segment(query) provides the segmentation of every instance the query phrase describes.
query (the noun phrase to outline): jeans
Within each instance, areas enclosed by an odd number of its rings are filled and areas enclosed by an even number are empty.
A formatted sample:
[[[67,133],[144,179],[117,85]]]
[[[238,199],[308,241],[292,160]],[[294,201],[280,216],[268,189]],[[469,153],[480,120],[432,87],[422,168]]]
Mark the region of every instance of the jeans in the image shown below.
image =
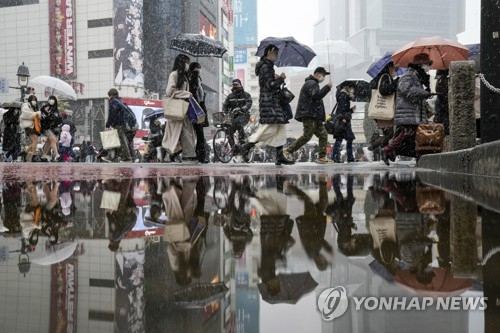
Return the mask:
[[[341,138],[337,138],[334,145],[332,150],[333,152],[333,160],[338,161],[340,160],[340,150],[343,139]],[[352,147],[353,141],[351,140],[346,140],[346,152],[348,161],[354,161],[354,159]]]

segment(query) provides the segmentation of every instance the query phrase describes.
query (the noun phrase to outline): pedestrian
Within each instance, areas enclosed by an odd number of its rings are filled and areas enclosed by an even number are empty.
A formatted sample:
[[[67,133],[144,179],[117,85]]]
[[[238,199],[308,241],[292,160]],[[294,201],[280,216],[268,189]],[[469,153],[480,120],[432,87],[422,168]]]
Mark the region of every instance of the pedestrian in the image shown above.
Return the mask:
[[[80,146],[80,149],[79,162],[84,162],[86,161],[87,151],[86,146],[87,148],[87,143],[85,139]]]
[[[428,72],[432,63],[428,54],[420,53],[415,56],[407,71],[399,79],[396,97],[396,110],[394,120],[396,127],[396,131],[394,139],[383,150],[382,159],[388,165],[393,161],[397,155],[401,155],[408,156],[415,155],[415,137],[418,124],[428,122],[427,115],[425,111],[426,99],[432,96],[429,87],[429,79]]]
[[[72,140],[72,136],[70,133],[70,125],[66,124],[62,126],[62,130],[60,136],[59,145],[60,143],[59,151],[61,152],[62,156],[64,162],[68,162],[71,160],[72,152],[72,146],[71,144]]]
[[[183,120],[168,120],[164,133],[162,145],[168,152],[172,163],[181,152],[182,154],[182,161],[197,162],[195,146],[196,146],[196,135],[189,115],[187,112]],[[180,54],[175,58],[173,68],[167,82],[166,97],[177,99],[187,99],[193,95],[189,91],[188,77],[187,76],[190,62],[190,58],[184,54]]]
[[[95,147],[93,146],[91,141],[87,141],[87,143],[85,147],[82,148],[86,150],[86,157],[85,161],[86,163],[90,163],[94,162],[95,151]]]
[[[229,112],[233,114],[233,122],[232,127],[233,131],[237,131],[239,144],[241,146],[245,143],[246,139],[246,135],[244,127],[249,122],[250,118],[250,114],[252,103],[252,99],[250,94],[245,91],[240,80],[235,78],[232,82],[232,91],[227,97],[223,104],[222,109],[223,112],[229,113]]]
[[[340,149],[343,140],[346,140],[347,163],[356,162],[353,155],[352,144],[355,138],[351,125],[352,113],[356,111],[356,106],[350,107],[350,101],[355,97],[355,84],[351,81],[346,81],[337,88],[336,98],[337,102],[337,108],[336,113],[340,120],[340,128],[335,131],[334,137],[336,140],[333,147],[333,161],[337,163],[342,163],[340,156]]]
[[[315,163],[324,164],[330,163],[333,161],[326,157],[327,133],[323,124],[326,118],[325,109],[323,99],[330,91],[333,85],[331,81],[329,82],[320,89],[319,84],[325,80],[326,75],[331,75],[322,67],[317,67],[313,74],[306,78],[300,92],[295,118],[298,121],[303,123],[303,134],[288,147],[284,152],[285,157],[291,160],[291,155],[310,140],[314,134],[319,140],[319,148],[318,157]]]
[[[120,147],[114,151],[118,153],[117,157],[115,153],[115,160],[110,157],[110,153],[109,155],[101,158],[106,162],[113,162],[117,159],[121,162],[131,162],[132,159],[130,151],[129,142],[127,138],[127,130],[126,125],[124,119],[124,106],[120,99],[118,91],[114,88],[112,88],[108,91],[109,107],[109,111],[108,118],[106,124],[106,130],[117,129],[120,142]]]
[[[378,89],[380,94],[383,96],[389,96],[396,93],[398,80],[393,78],[397,75],[397,68],[391,60],[370,83],[371,89]],[[374,159],[373,151],[379,147],[383,148],[387,145],[394,135],[393,121],[387,121],[374,119],[382,133],[381,137],[377,131],[375,132],[368,146],[363,148],[363,153],[366,159],[371,163]]]
[[[19,120],[21,112],[19,108],[14,107],[10,107],[3,115],[3,123],[4,127],[2,133],[2,149],[7,160],[13,161],[17,161],[18,156],[21,152],[20,135],[18,128],[19,128]]]
[[[43,147],[42,152],[42,156],[41,158],[49,162],[51,159],[50,155],[47,155],[51,149],[55,161],[59,160],[60,156],[58,150],[58,143],[57,136],[59,132],[60,125],[62,124],[62,117],[58,109],[58,102],[56,96],[49,96],[47,103],[42,106],[41,111],[41,125],[42,135],[46,136],[47,138]]]
[[[75,134],[77,130],[75,123],[71,120],[68,113],[62,110],[61,114],[62,120],[61,127],[64,125],[66,124],[70,126],[70,131],[69,131],[72,137],[72,140],[71,145],[73,148],[74,142],[76,137]],[[71,157],[76,160],[76,155],[74,151],[71,151]],[[60,128],[58,132],[60,133],[61,132],[61,128]]]
[[[37,103],[37,99],[35,95],[30,95],[27,102],[22,105],[21,110],[20,121],[20,125],[25,131],[26,135],[31,141],[26,150],[27,153],[26,158],[26,162],[32,162],[33,156],[37,151],[37,146],[39,138],[40,133],[36,131],[34,121],[35,117],[41,118],[41,113],[38,109]]]
[[[277,59],[279,50],[275,45],[269,44],[264,51],[264,55],[256,65],[255,72],[259,79],[260,94],[259,97],[259,120],[260,126],[256,133],[252,135],[242,149],[242,155],[245,161],[248,162],[248,153],[258,142],[262,142],[269,146],[276,148],[276,157],[275,164],[279,165],[283,164],[288,165],[294,164],[294,161],[288,159],[284,156],[283,147],[286,142],[286,124],[287,122],[285,112],[280,103],[280,88],[286,78],[285,73],[281,73],[279,76],[275,74],[274,67],[274,63]]]
[[[203,88],[202,84],[202,80],[200,75],[201,69],[201,64],[197,62],[192,62],[189,66],[189,71],[188,75],[189,81],[189,90],[194,98],[198,103],[203,111],[205,115],[205,120],[202,124],[193,123],[194,130],[196,135],[196,155],[199,163],[208,163],[208,159],[206,157],[205,142],[205,138],[203,128],[208,126],[208,117],[206,108],[205,103],[205,98],[206,94]]]

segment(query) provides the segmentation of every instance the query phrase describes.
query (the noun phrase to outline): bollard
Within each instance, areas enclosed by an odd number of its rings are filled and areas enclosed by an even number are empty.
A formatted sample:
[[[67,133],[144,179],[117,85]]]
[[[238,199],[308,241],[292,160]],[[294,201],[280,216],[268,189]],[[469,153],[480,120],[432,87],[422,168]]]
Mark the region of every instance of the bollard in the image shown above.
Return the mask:
[[[466,149],[474,147],[476,143],[476,131],[474,107],[475,67],[474,61],[457,61],[451,63],[450,67],[449,92],[449,115],[450,137],[450,147],[452,151]]]
[[[473,202],[464,199],[457,196],[452,196],[450,208],[450,223],[451,263],[453,276],[457,278],[475,278],[477,275],[477,247],[476,236],[477,214],[477,205]]]

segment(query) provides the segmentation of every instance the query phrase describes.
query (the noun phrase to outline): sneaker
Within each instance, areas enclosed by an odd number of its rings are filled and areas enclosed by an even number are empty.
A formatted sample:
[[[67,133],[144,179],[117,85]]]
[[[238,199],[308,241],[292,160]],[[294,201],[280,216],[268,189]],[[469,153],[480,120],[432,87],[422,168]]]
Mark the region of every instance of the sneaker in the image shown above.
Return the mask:
[[[106,156],[107,157],[101,157],[101,160],[107,163],[113,163],[114,161],[110,158]]]
[[[374,157],[373,155],[373,151],[369,150],[367,147],[363,147],[363,152],[365,157],[368,162],[373,162]]]
[[[48,155],[45,154],[41,156],[41,159],[46,160],[48,162],[52,161],[51,160],[51,157]]]
[[[326,157],[322,157],[317,159],[314,161],[318,164],[328,164],[333,163],[333,160],[331,160]]]
[[[286,148],[283,152],[283,156],[284,155],[286,159],[291,160],[293,160],[292,152],[291,152],[287,149]]]

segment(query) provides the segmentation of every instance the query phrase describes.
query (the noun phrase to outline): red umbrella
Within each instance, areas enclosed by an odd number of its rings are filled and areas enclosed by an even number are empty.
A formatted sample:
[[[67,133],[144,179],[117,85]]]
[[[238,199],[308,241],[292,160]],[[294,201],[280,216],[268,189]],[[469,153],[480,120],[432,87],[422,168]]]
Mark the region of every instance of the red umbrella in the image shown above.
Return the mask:
[[[434,276],[432,280],[429,284],[423,284],[417,280],[415,273],[411,272],[408,270],[398,270],[395,277],[396,282],[406,289],[421,296],[442,297],[459,295],[472,287],[472,280],[469,278],[457,278],[453,277],[450,267],[433,267]]]
[[[412,62],[415,55],[422,53],[428,54],[433,63],[431,66],[432,69],[440,70],[448,69],[451,61],[455,61],[468,60],[469,51],[464,45],[438,36],[432,37],[422,37],[406,45],[397,51],[392,55],[392,59],[397,66],[406,68]]]

